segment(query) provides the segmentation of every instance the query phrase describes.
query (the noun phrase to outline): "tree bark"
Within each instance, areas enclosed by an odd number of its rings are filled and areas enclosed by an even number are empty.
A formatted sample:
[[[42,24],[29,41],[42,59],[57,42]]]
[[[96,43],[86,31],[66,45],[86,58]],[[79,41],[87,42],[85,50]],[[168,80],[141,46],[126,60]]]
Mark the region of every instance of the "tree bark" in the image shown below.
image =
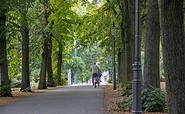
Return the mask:
[[[120,76],[120,81],[122,81],[126,79],[125,69],[126,63],[124,60],[125,60],[125,31],[124,33],[125,29],[125,13],[124,12],[126,11],[123,11],[122,14],[122,21],[120,26],[121,32],[122,46],[121,50],[120,51],[120,74],[118,73]],[[126,8],[125,7],[124,5],[125,3],[122,4],[122,9]]]
[[[52,56],[51,58],[52,54],[52,44],[51,35],[49,35],[48,38],[49,38],[48,45],[48,58],[47,59],[48,63],[46,67],[47,67],[48,79],[48,85],[47,83],[48,87],[53,87],[54,86],[53,77],[52,63]]]
[[[23,11],[19,13],[21,13],[21,26],[20,30],[22,37],[22,79],[21,90],[27,89],[31,90],[30,85],[30,78],[29,74],[30,76],[29,69],[29,32],[27,19],[26,14],[27,13]]]
[[[45,39],[44,42],[43,46],[42,61],[41,65],[40,78],[39,87],[37,88],[41,89],[45,89],[48,87],[46,86],[51,87],[55,86],[54,85],[53,77],[52,62],[52,40],[51,38],[52,36],[50,32],[45,31],[44,35],[43,35]],[[44,6],[44,12],[45,26],[49,25],[48,24],[48,6],[46,3]],[[46,72],[48,75],[47,86],[46,85]]]
[[[47,43],[46,39],[45,39],[43,47],[42,57],[41,68],[40,75],[40,79],[38,89],[47,89],[46,82],[46,68],[47,64],[48,52]]]
[[[153,87],[160,88],[160,79],[159,62],[159,56],[160,32],[159,14],[158,1],[159,0],[149,0],[148,3],[148,7],[146,21],[146,34],[145,45],[144,68],[144,88],[151,88],[151,86]]]
[[[52,36],[50,32],[46,32],[45,35],[46,33],[46,38],[47,42],[46,40],[48,46],[47,47],[47,52],[49,52],[45,54],[47,54],[47,59],[46,70],[48,75],[47,86],[49,87],[53,87],[54,86],[53,77],[52,62],[52,56],[51,58],[52,54]],[[48,21],[49,14],[48,13],[48,6],[50,5],[46,4],[44,6],[44,12],[45,26],[47,26],[49,22]]]
[[[131,81],[133,78],[132,64],[134,63],[134,40],[135,42],[134,37],[134,18],[135,20],[134,10],[135,6],[134,8],[135,3],[134,5],[134,0],[125,0],[125,72],[126,80]]]
[[[61,79],[62,65],[62,46],[60,42],[58,42],[59,46],[58,60],[57,67],[57,84],[60,85],[61,85]]]
[[[121,67],[121,49],[119,49],[118,54],[118,75],[117,80],[120,81],[121,81],[122,77],[122,73],[121,70],[122,72]]]
[[[183,4],[183,0],[161,0],[161,4],[162,34],[163,35],[162,42],[163,51],[164,63],[164,68],[166,81],[167,101],[169,114],[182,114],[185,110],[185,104],[184,106],[185,100],[185,80],[184,82],[185,76],[185,66],[184,68],[185,62],[185,44],[184,27],[184,23]]]
[[[6,26],[5,28],[6,24],[5,26],[6,20],[6,11],[5,9],[1,9],[0,12],[0,69],[1,81],[1,85],[4,86],[10,86],[10,84],[8,76],[8,66],[7,62],[8,62],[7,58],[6,47]]]

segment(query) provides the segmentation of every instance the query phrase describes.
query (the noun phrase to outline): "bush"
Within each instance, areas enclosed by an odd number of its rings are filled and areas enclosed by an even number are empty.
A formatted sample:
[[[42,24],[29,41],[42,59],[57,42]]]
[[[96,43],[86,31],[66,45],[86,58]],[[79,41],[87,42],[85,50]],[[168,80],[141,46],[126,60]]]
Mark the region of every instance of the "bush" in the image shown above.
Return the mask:
[[[68,83],[66,78],[62,76],[61,78],[61,82],[62,86],[67,85],[67,83]]]
[[[152,112],[166,112],[167,110],[166,98],[166,94],[158,88],[153,88],[151,89],[144,89],[142,92],[142,109],[143,111]],[[119,109],[121,107],[123,108],[130,111],[132,107],[132,93],[131,95],[122,101],[116,101],[115,103]]]
[[[11,91],[11,87],[9,86],[2,86],[1,84],[0,93],[0,97],[7,97],[12,96]]]
[[[124,110],[129,111],[131,111],[132,107],[132,95],[129,96],[126,98],[127,99],[115,101],[114,104],[115,104],[117,108],[124,108]]]
[[[124,106],[124,101],[122,100],[117,100],[119,101],[115,101],[114,104],[117,104],[115,105],[119,108],[123,108]]]
[[[123,81],[119,83],[118,82],[118,86],[120,89],[118,91],[119,93],[125,96],[128,96],[132,94],[132,85],[131,81]]]
[[[142,109],[145,111],[152,112],[150,111],[157,112],[162,112],[166,111],[167,107],[166,100],[166,94],[158,88],[154,88],[150,89],[144,89],[142,92]]]

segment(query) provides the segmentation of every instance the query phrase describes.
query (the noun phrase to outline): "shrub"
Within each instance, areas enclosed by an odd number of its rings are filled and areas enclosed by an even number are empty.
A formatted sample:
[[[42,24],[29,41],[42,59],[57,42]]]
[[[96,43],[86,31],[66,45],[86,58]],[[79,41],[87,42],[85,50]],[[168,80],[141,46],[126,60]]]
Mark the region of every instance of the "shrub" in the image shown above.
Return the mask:
[[[68,83],[66,78],[63,76],[61,78],[61,82],[62,86],[67,85],[67,83]]]
[[[142,109],[145,111],[152,112],[150,111],[157,112],[162,112],[166,111],[167,106],[166,101],[166,94],[158,88],[154,88],[150,89],[144,89],[142,92]]]
[[[117,104],[115,105],[119,108],[123,108],[124,106],[124,101],[122,100],[117,100],[119,101],[115,101],[114,104]]]
[[[12,96],[11,91],[11,87],[9,86],[2,86],[1,84],[0,93],[0,97],[7,97]]]
[[[124,110],[131,111],[132,107],[132,95],[129,96],[126,98],[127,99],[115,101],[114,104],[119,108],[124,108]]]
[[[158,88],[153,88],[151,89],[144,89],[142,92],[142,109],[143,111],[152,112],[163,112],[167,111],[166,96],[166,94]],[[132,94],[128,96],[125,100],[121,101],[116,101],[115,103],[118,108],[120,108],[120,106],[126,110],[129,110],[130,111],[132,107]]]
[[[118,82],[118,86],[120,89],[118,91],[119,93],[125,96],[128,96],[132,94],[132,85],[131,81],[123,81],[119,83]]]

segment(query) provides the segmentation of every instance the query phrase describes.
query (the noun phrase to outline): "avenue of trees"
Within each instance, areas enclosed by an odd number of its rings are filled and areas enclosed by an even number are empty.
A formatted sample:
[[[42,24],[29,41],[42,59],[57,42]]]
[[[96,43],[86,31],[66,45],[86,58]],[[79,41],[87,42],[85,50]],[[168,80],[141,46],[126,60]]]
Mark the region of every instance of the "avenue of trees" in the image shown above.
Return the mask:
[[[20,82],[21,91],[31,91],[30,83],[33,81],[38,82],[38,89],[46,89],[53,86],[63,85],[66,80],[67,70],[71,69],[73,74],[77,71],[80,82],[86,82],[90,77],[89,69],[93,62],[100,62],[100,65],[103,70],[107,70],[111,72],[112,68],[113,45],[112,32],[111,28],[114,22],[115,26],[114,33],[116,46],[117,78],[118,81],[132,81],[133,77],[133,70],[135,41],[134,35],[135,13],[135,0],[60,0],[0,0],[0,72],[1,88],[0,90],[1,96],[11,96],[11,91],[10,91],[12,83]],[[185,43],[184,28],[185,0],[143,0],[141,4],[141,21],[142,25],[141,29],[142,33],[142,38],[141,42],[142,52],[143,88],[152,88],[150,87],[160,88],[160,80],[165,79],[166,84],[167,104],[169,114],[180,114],[185,111],[185,66]],[[73,54],[77,49],[76,56]],[[75,40],[76,45],[73,44]]]

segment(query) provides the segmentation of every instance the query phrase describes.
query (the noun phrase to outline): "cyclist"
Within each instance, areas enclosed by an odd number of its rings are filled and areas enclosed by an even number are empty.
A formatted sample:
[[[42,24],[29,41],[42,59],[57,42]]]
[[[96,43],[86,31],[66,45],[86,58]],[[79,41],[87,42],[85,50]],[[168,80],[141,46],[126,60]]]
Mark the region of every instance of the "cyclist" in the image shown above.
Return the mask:
[[[94,84],[94,78],[95,76],[99,76],[99,72],[101,72],[100,68],[96,65],[96,61],[91,67],[92,81],[93,86]]]

